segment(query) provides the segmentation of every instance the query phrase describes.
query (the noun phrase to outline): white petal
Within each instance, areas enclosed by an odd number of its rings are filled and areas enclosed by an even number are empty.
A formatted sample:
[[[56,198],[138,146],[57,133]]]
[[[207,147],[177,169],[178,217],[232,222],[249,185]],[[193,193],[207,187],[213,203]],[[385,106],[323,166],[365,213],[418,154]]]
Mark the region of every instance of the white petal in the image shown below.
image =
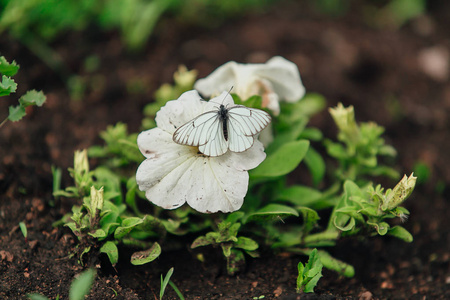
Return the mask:
[[[197,81],[193,87],[197,90],[203,95],[207,96],[216,95],[224,91],[228,91],[231,87],[235,86],[236,78],[235,70],[238,65],[235,61],[231,61],[219,67],[215,71],[205,78],[197,80]]]
[[[268,80],[272,83],[275,92],[281,100],[285,100],[288,102],[294,102],[299,100],[305,95],[305,89],[301,81],[299,71],[297,66],[295,63],[291,62],[280,56],[276,56],[267,61],[265,67],[254,71],[256,74]]]
[[[255,168],[265,159],[266,155],[263,145],[260,141],[255,138],[253,146],[246,151],[241,153],[229,152],[222,156],[216,159],[226,159],[228,164],[231,164],[235,168],[239,170],[243,170],[247,171]]]
[[[191,180],[191,188],[186,194],[188,195],[187,202],[193,208],[201,212],[212,213],[219,211],[226,212],[230,212],[238,210],[242,206],[248,187],[248,173],[245,171],[237,170],[227,161],[209,158],[205,158],[196,160],[192,167],[196,172],[190,172],[185,175]],[[199,187],[196,186],[198,183]]]
[[[173,142],[171,134],[168,133],[158,128],[156,128],[142,132],[138,137],[138,145],[141,151],[147,158],[139,167],[136,174],[136,179],[139,186],[140,190],[146,190],[156,184],[165,176],[175,168],[188,159],[196,154],[196,148],[192,147],[179,145]]]
[[[155,121],[156,121],[158,128],[173,134],[177,128],[188,122],[203,113],[204,106],[208,103],[202,100],[200,96],[196,90],[192,90],[182,94],[178,99],[167,102],[165,106],[161,108],[156,115]]]

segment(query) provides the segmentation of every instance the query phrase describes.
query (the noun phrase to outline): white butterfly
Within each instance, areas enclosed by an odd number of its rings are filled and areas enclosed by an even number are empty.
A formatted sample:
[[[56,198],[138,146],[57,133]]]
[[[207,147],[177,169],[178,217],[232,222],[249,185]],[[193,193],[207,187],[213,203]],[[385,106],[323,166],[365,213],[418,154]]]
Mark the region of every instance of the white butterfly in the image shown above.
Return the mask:
[[[219,156],[225,154],[228,149],[233,152],[243,152],[252,147],[255,135],[263,130],[271,121],[270,115],[264,111],[240,105],[234,106],[228,109],[222,104],[216,109],[202,114],[178,128],[173,135],[173,141],[179,144],[193,146],[198,146],[200,152],[208,156]]]

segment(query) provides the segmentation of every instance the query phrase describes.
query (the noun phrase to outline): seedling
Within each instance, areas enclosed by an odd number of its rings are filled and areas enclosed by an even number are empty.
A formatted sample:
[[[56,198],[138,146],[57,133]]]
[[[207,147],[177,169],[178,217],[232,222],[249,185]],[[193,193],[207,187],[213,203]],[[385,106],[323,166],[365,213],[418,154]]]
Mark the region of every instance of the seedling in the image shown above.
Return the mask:
[[[170,279],[173,274],[174,270],[173,266],[172,269],[171,267],[164,278],[163,277],[161,273],[161,283],[160,296],[160,300],[162,300],[165,292],[165,290],[168,284],[172,285],[171,286],[174,290],[179,298],[179,299],[183,300],[185,299],[184,297],[176,286]]]
[[[298,293],[310,293],[314,292],[314,289],[317,283],[322,276],[322,270],[323,266],[317,253],[317,249],[315,249],[310,253],[308,263],[304,266],[300,261],[298,265],[297,290]]]
[[[46,99],[45,95],[40,91],[30,90],[20,97],[18,101],[20,103],[16,106],[9,106],[9,114],[0,124],[0,128],[9,120],[15,122],[21,120],[26,114],[26,108],[30,106],[41,106],[45,103]],[[16,92],[17,85],[12,77],[18,73],[19,67],[14,61],[11,63],[8,62],[4,56],[0,56],[0,73],[1,77],[0,86],[0,96],[8,96],[11,94]]]

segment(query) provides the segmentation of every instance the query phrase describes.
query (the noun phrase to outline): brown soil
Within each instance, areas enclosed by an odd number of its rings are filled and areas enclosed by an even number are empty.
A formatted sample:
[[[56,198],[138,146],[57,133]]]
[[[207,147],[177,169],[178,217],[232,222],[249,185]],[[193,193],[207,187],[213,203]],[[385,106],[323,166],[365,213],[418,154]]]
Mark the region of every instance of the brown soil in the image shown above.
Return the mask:
[[[198,70],[201,78],[228,60],[243,62],[263,62],[275,55],[281,55],[298,64],[307,91],[324,94],[330,107],[341,101],[346,105],[355,105],[358,121],[373,120],[386,128],[386,140],[398,149],[397,167],[402,173],[410,173],[418,160],[423,161],[430,167],[432,174],[428,182],[419,186],[405,205],[411,212],[411,218],[403,225],[414,234],[414,242],[409,244],[390,238],[373,238],[366,241],[342,240],[332,251],[333,255],[355,266],[356,276],[352,279],[340,278],[334,273],[325,270],[314,295],[302,296],[301,299],[372,299],[450,299],[450,189],[450,156],[446,150],[450,148],[450,89],[449,74],[426,73],[420,58],[426,49],[441,49],[443,58],[450,53],[450,4],[431,0],[428,15],[397,30],[370,28],[363,22],[357,8],[344,18],[333,20],[305,9],[302,3],[286,2],[263,15],[231,21],[213,31],[177,25],[171,20],[162,21],[143,53],[134,56],[125,51],[116,33],[105,34],[94,28],[78,33],[72,33],[54,43],[54,47],[72,72],[84,75],[93,83],[79,101],[71,100],[62,79],[20,44],[3,34],[1,54],[18,62],[22,67],[15,79],[19,84],[19,95],[31,88],[43,89],[49,98],[43,108],[32,109],[24,120],[4,126],[0,132],[0,299],[19,299],[32,292],[41,293],[54,300],[58,295],[67,300],[70,281],[83,269],[70,255],[76,244],[74,237],[67,228],[54,228],[51,224],[69,211],[73,201],[63,201],[52,208],[52,164],[66,169],[72,165],[73,151],[101,143],[98,134],[110,124],[124,121],[132,132],[138,132],[144,105],[152,100],[152,94],[161,83],[170,81],[179,63]],[[265,299],[298,299],[295,292],[296,266],[301,257],[284,253],[275,255],[269,251],[263,251],[262,258],[249,261],[245,271],[234,277],[227,277],[220,251],[206,250],[207,263],[201,264],[189,248],[190,240],[185,240],[185,250],[164,251],[159,259],[149,265],[133,266],[129,263],[130,249],[120,249],[121,262],[113,270],[103,258],[89,299],[157,299],[159,295],[160,275],[175,267],[173,280],[187,299],[250,299],[261,296]],[[312,121],[331,138],[335,130],[330,118],[325,111]],[[84,58],[97,54],[101,62],[99,69],[89,74],[83,67]],[[18,227],[20,221],[27,223],[28,239],[24,239]],[[14,99],[0,101],[0,111],[5,112]],[[176,299],[175,293],[169,287],[166,293],[168,299]],[[62,184],[70,184],[70,178],[65,173]],[[136,91],[131,93],[130,86],[142,86]]]

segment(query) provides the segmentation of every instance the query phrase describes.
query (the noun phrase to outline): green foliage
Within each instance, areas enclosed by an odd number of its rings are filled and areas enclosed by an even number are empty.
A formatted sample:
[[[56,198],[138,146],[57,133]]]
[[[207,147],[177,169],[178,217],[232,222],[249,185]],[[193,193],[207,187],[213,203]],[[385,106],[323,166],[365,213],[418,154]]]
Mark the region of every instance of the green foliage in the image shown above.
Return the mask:
[[[319,280],[322,276],[322,271],[323,265],[317,252],[317,248],[310,252],[308,263],[304,265],[299,261],[298,267],[297,288],[297,292],[302,293],[302,292],[309,293],[314,292],[314,288]]]
[[[136,163],[142,161],[142,154],[140,153],[136,143],[137,134],[128,134],[127,125],[119,122],[114,126],[108,126],[106,130],[100,134],[101,138],[105,141],[106,145],[104,146],[92,146],[88,151],[90,157],[104,158],[104,159],[108,158],[105,163],[106,166],[113,168],[117,168],[122,166],[126,166],[134,162]]]
[[[380,157],[393,157],[396,151],[382,140],[383,128],[373,123],[356,123],[353,108],[340,105],[330,111],[339,129],[337,142],[324,138],[319,129],[307,126],[310,118],[325,108],[325,99],[317,94],[307,94],[301,101],[294,103],[280,103],[281,114],[273,117],[271,132],[273,140],[266,148],[267,157],[263,163],[249,172],[249,189],[244,203],[240,211],[229,214],[200,214],[185,206],[174,210],[165,210],[152,206],[143,207],[139,200],[146,197],[138,188],[134,175],[137,166],[143,159],[136,144],[136,133],[128,133],[126,125],[119,123],[106,129],[101,135],[105,145],[92,147],[87,151],[75,152],[74,167],[69,170],[75,184],[59,191],[59,184],[55,184],[55,196],[76,198],[80,201],[60,223],[68,226],[79,239],[78,254],[81,263],[87,258],[103,253],[107,255],[112,265],[118,263],[120,246],[131,247],[138,250],[131,256],[131,264],[138,265],[149,263],[157,258],[165,248],[180,247],[179,236],[193,237],[191,248],[210,246],[220,249],[226,261],[228,274],[235,274],[243,268],[247,256],[256,257],[261,244],[276,249],[310,256],[310,261],[305,265],[299,264],[298,290],[305,292],[312,292],[321,275],[322,266],[347,277],[353,277],[355,272],[352,266],[330,255],[327,251],[315,248],[332,247],[343,236],[369,237],[375,235],[390,235],[408,242],[412,242],[412,235],[403,227],[390,225],[389,219],[400,217],[403,221],[410,212],[400,206],[412,192],[416,180],[414,176],[404,177],[395,188],[385,190],[380,185],[376,186],[369,180],[381,175],[397,177],[397,172],[390,167],[380,164]],[[175,75],[173,85],[165,84],[155,93],[155,101],[145,107],[143,127],[151,128],[155,126],[154,118],[161,107],[187,90],[192,89],[197,74],[181,66]],[[262,98],[256,95],[244,100],[233,94],[234,102],[261,109]],[[99,167],[90,171],[87,153],[98,160]],[[177,290],[170,281],[170,271],[162,281],[160,299],[168,283]],[[309,170],[301,180],[302,184],[292,180],[297,175]],[[330,159],[336,161],[334,173],[326,164]],[[329,156],[326,161],[320,150],[324,146]],[[55,181],[61,175],[55,174]],[[324,223],[318,223],[325,216]]]
[[[0,124],[0,128],[9,120],[15,122],[21,120],[26,114],[26,107],[31,106],[41,106],[45,103],[46,99],[45,95],[40,91],[30,90],[18,99],[19,105],[15,106],[9,106],[8,117],[3,120]],[[4,56],[0,56],[0,73],[1,77],[0,86],[0,96],[8,96],[13,93],[15,93],[17,89],[17,85],[11,77],[17,74],[19,67],[14,61],[11,63],[8,62]]]
[[[170,284],[176,293],[180,300],[184,300],[185,299],[184,297],[176,286],[170,279],[173,274],[174,270],[173,266],[167,273],[165,277],[163,278],[162,274],[161,277],[161,283],[160,296],[160,300],[162,300],[165,292],[165,290],[168,284]]]
[[[224,255],[227,260],[227,270],[229,275],[232,275],[239,271],[241,265],[246,263],[245,262],[244,252],[253,257],[257,256],[256,250],[259,246],[257,242],[247,237],[237,236],[241,225],[238,221],[243,215],[239,213],[230,214],[227,219],[219,223],[216,230],[212,232],[208,232],[206,235],[196,238],[191,245],[191,248],[195,248],[210,245],[220,245]]]
[[[255,0],[231,0],[227,2],[207,0],[190,0],[186,1],[174,0],[135,0],[125,1],[117,0],[97,1],[83,0],[79,1],[73,0],[1,0],[0,5],[2,11],[0,18],[0,32],[6,31],[15,37],[23,41],[31,47],[37,44],[42,47],[47,47],[46,42],[50,41],[64,33],[86,29],[90,25],[96,24],[105,30],[115,29],[120,31],[124,42],[130,50],[141,50],[152,33],[155,26],[164,15],[173,14],[177,16],[180,21],[206,26],[213,24],[218,24],[225,19],[259,7],[267,6],[272,0],[259,1]],[[205,17],[198,18],[199,14]]]
[[[360,184],[364,184],[366,176],[379,176],[381,175],[390,177],[394,179],[399,177],[398,172],[388,166],[378,164],[379,156],[383,157],[394,157],[396,153],[395,149],[391,146],[385,144],[381,136],[385,129],[372,122],[357,124],[355,121],[354,110],[352,106],[345,108],[341,103],[335,108],[331,108],[330,112],[339,130],[338,137],[339,143],[326,139],[325,144],[328,154],[339,161],[340,166],[335,175],[342,181],[348,179],[353,181],[358,180]]]
[[[88,269],[79,275],[71,284],[71,286],[69,292],[69,299],[72,300],[80,300],[84,299],[86,295],[88,295],[95,278],[96,272],[92,269]]]

